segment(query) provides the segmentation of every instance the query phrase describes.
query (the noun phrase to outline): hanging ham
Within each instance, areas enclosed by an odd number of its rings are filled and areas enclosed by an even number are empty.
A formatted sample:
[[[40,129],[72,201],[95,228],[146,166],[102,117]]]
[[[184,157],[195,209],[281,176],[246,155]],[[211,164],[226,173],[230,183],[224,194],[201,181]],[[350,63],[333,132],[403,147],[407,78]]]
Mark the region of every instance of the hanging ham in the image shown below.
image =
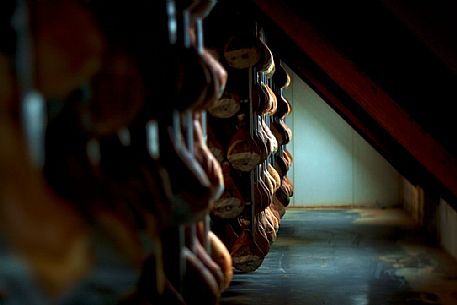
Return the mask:
[[[220,198],[214,202],[213,207],[211,211],[212,215],[221,218],[235,218],[240,215],[243,211],[245,207],[245,202],[241,194],[233,180],[231,174],[230,165],[227,161],[223,163],[224,181],[225,183],[224,192]]]
[[[285,214],[286,211],[285,206],[289,205],[288,204],[287,202],[283,203],[279,201],[277,193],[275,193],[273,197],[272,204],[270,205],[271,209],[278,213],[279,217],[282,218]]]
[[[184,144],[179,145],[174,139],[174,132],[167,124],[159,126],[160,150],[161,155],[160,159],[166,170],[170,178],[171,190],[174,197],[172,201],[174,205],[172,210],[176,215],[174,217],[182,222],[192,222],[193,220],[200,219],[208,212],[212,196],[214,191],[211,186],[211,182],[200,164],[198,164],[190,153],[184,148]]]
[[[229,118],[235,115],[239,112],[240,108],[240,98],[238,94],[234,92],[225,91],[222,96],[218,99],[213,101],[208,107],[208,112],[215,117],[224,119]]]
[[[213,260],[218,264],[221,269],[224,276],[223,288],[224,290],[228,288],[233,277],[233,270],[232,259],[229,252],[227,248],[221,240],[211,231],[209,231],[208,236],[209,241],[210,245],[210,253]]]
[[[271,78],[275,71],[275,63],[273,59],[273,55],[271,51],[265,42],[260,39],[259,40],[261,52],[261,59],[258,65],[259,71],[263,73],[267,79]]]
[[[216,281],[211,273],[204,264],[192,251],[185,247],[182,251],[185,262],[185,272],[183,280],[183,298],[187,305],[214,305],[219,303],[220,293],[218,285]]]
[[[207,88],[206,95],[202,102],[194,106],[194,110],[205,110],[212,105],[221,98],[225,88],[228,76],[226,70],[222,66],[208,51],[209,50],[204,49],[201,55],[204,62],[208,68],[210,72],[210,83]]]
[[[219,291],[222,292],[224,285],[224,275],[219,265],[215,262],[202,245],[198,238],[191,237],[189,225],[186,229],[186,247],[194,253],[200,261],[201,261],[211,274],[218,286]]]
[[[274,193],[280,187],[281,183],[281,179],[278,173],[275,169],[271,164],[268,164],[267,166],[268,172],[273,179],[274,183]]]
[[[269,102],[268,103],[270,106],[266,112],[265,114],[269,115],[273,115],[276,113],[277,109],[277,100],[276,96],[271,88],[267,85],[265,85],[265,89],[267,93]]]
[[[273,82],[276,87],[279,88],[287,88],[290,84],[290,77],[283,65],[284,64],[278,64],[280,65],[276,65],[276,69],[272,77]]]
[[[262,83],[257,83],[253,86],[252,95],[252,103],[253,111],[257,113],[258,114],[264,114],[266,113],[273,108],[272,101],[267,90],[267,86],[264,83],[260,82]]]
[[[227,249],[231,249],[239,237],[240,232],[236,227],[239,225],[235,225],[235,220],[232,220],[228,221],[213,221],[211,228],[211,229],[217,237],[221,239],[221,240],[227,248]]]
[[[259,41],[247,36],[240,36],[233,36],[224,46],[224,57],[228,65],[236,69],[245,69],[255,65],[261,60],[262,56]]]
[[[233,265],[236,269],[242,272],[252,272],[258,269],[262,263],[265,257],[268,252],[270,246],[267,238],[259,232],[256,232],[254,238],[251,231],[247,229],[244,229],[235,243],[230,252],[232,257]]]
[[[281,149],[274,157],[274,163],[273,165],[279,176],[282,177],[286,175],[290,167],[290,162],[285,155],[284,150],[282,147]]]
[[[37,88],[46,96],[61,99],[65,97],[73,90],[79,87],[81,83],[88,81],[97,72],[101,65],[105,44],[104,38],[98,28],[95,20],[89,11],[77,1],[53,1],[48,0],[36,2],[33,12],[34,26],[32,32],[34,44],[32,47],[35,53],[33,57],[35,60]]]
[[[209,126],[208,125],[207,132],[207,144],[209,149],[218,162],[222,164],[224,161],[226,157],[225,149],[219,141],[215,136],[213,131],[211,127]]]
[[[82,102],[80,105],[82,120],[87,124],[86,128],[98,135],[110,135],[114,134],[119,130],[130,125],[133,120],[137,117],[144,105],[144,86],[139,69],[130,57],[125,53],[118,51],[112,51],[104,55],[102,65],[100,69],[90,81],[90,99],[87,104]]]
[[[264,232],[270,244],[275,240],[276,240],[276,231],[273,224],[268,217],[265,209],[265,211],[260,212],[257,216],[257,220],[258,230]]]
[[[266,139],[267,137],[267,142],[269,146],[269,151],[270,153],[274,153],[277,151],[278,147],[278,143],[270,128],[266,125],[265,120],[264,121],[261,117],[259,120],[260,126],[259,128],[262,130],[265,135]]]
[[[255,203],[255,207],[254,209],[256,214],[260,213],[262,211],[268,206],[271,204],[272,200],[273,193],[272,192],[272,186],[267,185],[266,180],[265,182],[265,177],[261,178],[259,176],[259,178],[255,183],[254,193]]]
[[[202,167],[206,174],[211,184],[212,194],[210,200],[214,201],[220,198],[224,190],[224,178],[221,166],[212,153],[209,149],[205,142],[203,137],[203,133],[200,121],[200,114],[196,114],[193,120],[194,142],[194,154],[195,158]]]
[[[232,137],[227,154],[227,158],[230,163],[234,169],[242,171],[249,171],[255,168],[255,166],[261,162],[262,155],[253,139],[251,137],[247,128],[246,124],[244,119],[240,120],[240,125],[236,134]]]

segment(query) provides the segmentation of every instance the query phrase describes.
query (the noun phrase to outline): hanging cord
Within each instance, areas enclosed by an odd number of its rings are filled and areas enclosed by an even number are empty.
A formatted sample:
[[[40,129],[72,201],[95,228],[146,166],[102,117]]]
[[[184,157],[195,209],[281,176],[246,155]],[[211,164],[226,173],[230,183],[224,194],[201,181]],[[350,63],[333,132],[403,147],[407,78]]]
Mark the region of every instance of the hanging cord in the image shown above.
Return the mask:
[[[35,87],[34,80],[34,67],[33,44],[30,29],[30,10],[26,0],[17,0],[16,10],[12,19],[12,24],[16,31],[16,72],[18,83],[20,99],[20,108],[21,120],[28,153],[33,165],[39,169],[43,169],[45,158],[45,134],[47,118],[45,99]]]

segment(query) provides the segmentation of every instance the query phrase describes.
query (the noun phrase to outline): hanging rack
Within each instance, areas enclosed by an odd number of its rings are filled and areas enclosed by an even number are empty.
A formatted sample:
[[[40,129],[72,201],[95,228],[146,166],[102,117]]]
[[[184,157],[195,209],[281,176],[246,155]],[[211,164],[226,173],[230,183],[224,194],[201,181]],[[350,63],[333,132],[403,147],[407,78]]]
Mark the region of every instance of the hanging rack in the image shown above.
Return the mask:
[[[166,24],[166,28],[168,39],[168,45],[176,45],[178,36],[177,29],[177,19],[176,4],[174,0],[165,0]],[[151,118],[146,124],[146,129],[148,152],[152,158],[158,160],[160,156],[159,124],[157,120]],[[175,133],[174,137],[177,138],[178,137]]]
[[[167,277],[178,292],[183,293],[183,281],[186,270],[185,265],[185,259],[183,252],[185,241],[185,225],[176,225],[164,230],[161,235],[166,239],[166,243],[177,245],[178,251],[171,253],[167,253],[168,258],[173,262],[168,272]],[[178,22],[178,14],[175,0],[166,0],[167,27],[169,43],[172,47],[181,44],[185,47],[190,47],[190,41],[187,34],[188,25],[184,11],[181,17],[181,23]],[[159,128],[168,128],[155,120],[151,120],[147,123],[148,149],[151,157],[155,159],[159,159],[161,155],[159,133]],[[177,109],[173,109],[171,117],[171,126],[173,133],[173,139],[178,149],[185,149],[184,141],[181,130],[181,115]]]

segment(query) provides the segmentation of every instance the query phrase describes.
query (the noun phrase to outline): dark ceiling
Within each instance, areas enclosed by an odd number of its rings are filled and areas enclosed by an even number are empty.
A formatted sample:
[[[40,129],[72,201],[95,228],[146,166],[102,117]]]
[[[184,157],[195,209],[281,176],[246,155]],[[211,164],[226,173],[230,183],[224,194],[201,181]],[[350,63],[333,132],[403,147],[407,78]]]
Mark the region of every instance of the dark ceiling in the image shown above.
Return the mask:
[[[457,153],[456,137],[450,137],[449,132],[457,129],[457,121],[451,108],[457,101],[457,75],[455,67],[446,64],[457,60],[457,53],[451,54],[451,50],[439,53],[434,50],[445,50],[438,46],[439,41],[431,41],[430,34],[426,44],[424,35],[420,35],[419,26],[414,25],[407,27],[407,14],[426,15],[425,10],[420,14],[416,11],[424,1],[417,1],[417,8],[410,4],[402,6],[396,16],[389,7],[391,1],[385,1],[385,4],[377,1],[337,1],[321,0],[319,1],[306,1],[298,6],[291,0],[292,9],[309,22],[338,50],[378,84],[420,124],[452,152]],[[436,35],[454,42],[454,50],[457,39],[457,19],[449,14],[445,16],[439,14],[443,9],[443,4],[436,6],[440,1],[429,2],[427,23],[438,22],[444,26],[435,29],[446,28],[446,35],[440,32]],[[453,10],[449,7],[448,12],[457,12],[457,2],[454,1]],[[451,42],[446,47],[451,48]]]

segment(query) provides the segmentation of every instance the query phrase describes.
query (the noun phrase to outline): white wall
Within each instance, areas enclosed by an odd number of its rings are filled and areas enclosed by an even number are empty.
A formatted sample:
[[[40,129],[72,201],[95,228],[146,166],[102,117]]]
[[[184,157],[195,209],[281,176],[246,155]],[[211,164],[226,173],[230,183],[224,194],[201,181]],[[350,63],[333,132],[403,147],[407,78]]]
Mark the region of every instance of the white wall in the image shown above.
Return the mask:
[[[414,185],[411,182],[404,178],[402,182],[403,204],[404,209],[413,219],[417,224],[424,225],[427,215],[424,215],[424,191],[420,186]]]
[[[457,212],[449,206],[447,202],[442,199],[441,198],[438,210],[438,230],[439,238],[440,242],[444,249],[454,257],[457,258]]]
[[[291,205],[300,206],[323,205],[361,205],[381,207],[400,204],[401,178],[397,171],[362,138],[305,83],[289,69],[293,81],[285,93],[294,110],[285,122],[293,129],[293,138],[288,147],[294,158],[293,167],[289,173],[289,177],[295,183],[295,192]]]
[[[438,205],[435,207],[432,202],[425,202],[425,192],[420,186],[411,184],[408,180],[404,179],[403,184],[403,198],[404,208],[411,216],[417,224],[426,226],[428,222],[433,225],[432,232],[437,234],[438,240],[443,248],[450,254],[457,259],[457,213],[446,201],[441,198]]]

